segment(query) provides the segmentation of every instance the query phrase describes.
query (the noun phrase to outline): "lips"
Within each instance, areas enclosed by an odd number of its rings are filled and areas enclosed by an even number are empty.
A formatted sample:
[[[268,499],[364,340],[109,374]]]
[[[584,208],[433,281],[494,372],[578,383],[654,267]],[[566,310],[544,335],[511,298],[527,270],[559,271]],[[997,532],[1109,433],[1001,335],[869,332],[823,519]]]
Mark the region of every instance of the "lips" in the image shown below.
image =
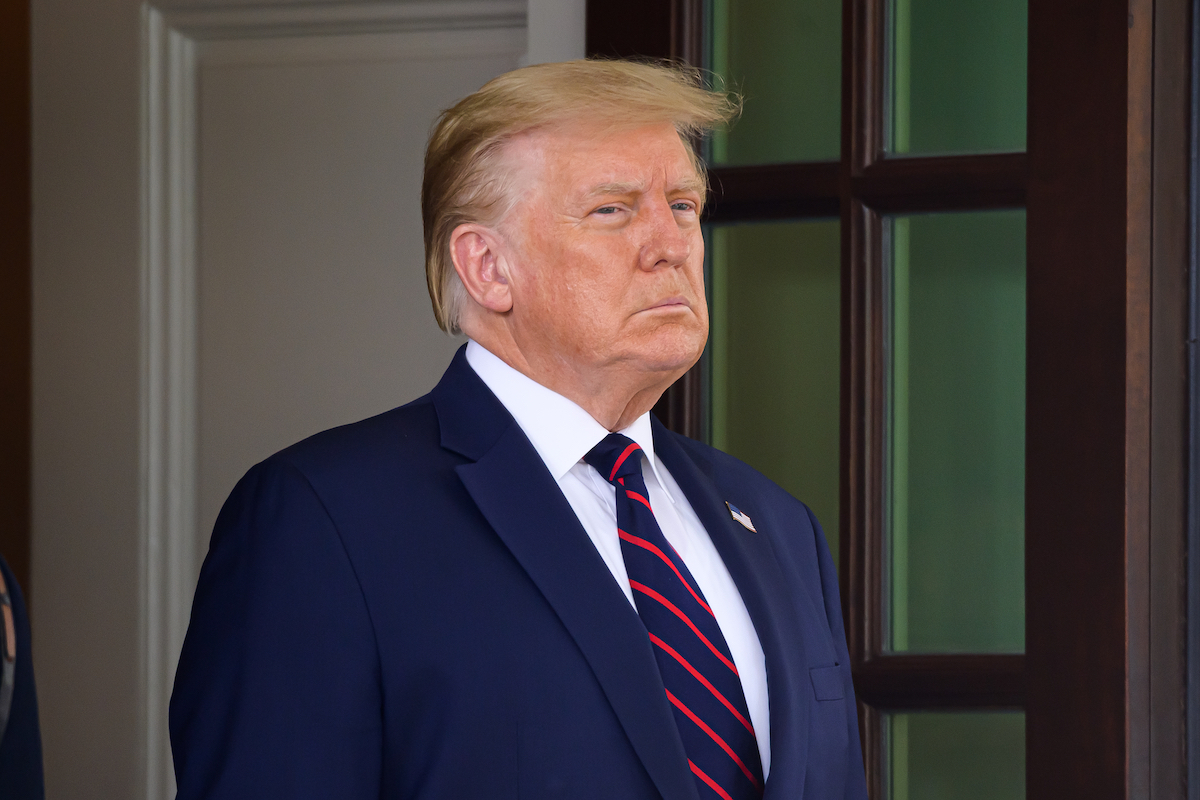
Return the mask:
[[[691,304],[688,299],[682,296],[674,296],[664,299],[646,308],[645,310],[651,310],[663,308],[680,307],[690,308]]]

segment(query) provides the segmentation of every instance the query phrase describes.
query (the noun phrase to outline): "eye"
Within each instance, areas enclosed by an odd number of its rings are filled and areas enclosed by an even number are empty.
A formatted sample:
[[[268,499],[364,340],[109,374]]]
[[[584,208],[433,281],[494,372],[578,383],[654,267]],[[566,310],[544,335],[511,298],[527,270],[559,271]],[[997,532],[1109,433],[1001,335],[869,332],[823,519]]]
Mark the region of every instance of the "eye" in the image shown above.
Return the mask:
[[[596,209],[594,213],[600,214],[609,215],[617,213],[619,209],[615,206],[604,206]]]
[[[689,201],[677,201],[671,204],[672,210],[686,212],[695,211],[695,207],[693,203]]]

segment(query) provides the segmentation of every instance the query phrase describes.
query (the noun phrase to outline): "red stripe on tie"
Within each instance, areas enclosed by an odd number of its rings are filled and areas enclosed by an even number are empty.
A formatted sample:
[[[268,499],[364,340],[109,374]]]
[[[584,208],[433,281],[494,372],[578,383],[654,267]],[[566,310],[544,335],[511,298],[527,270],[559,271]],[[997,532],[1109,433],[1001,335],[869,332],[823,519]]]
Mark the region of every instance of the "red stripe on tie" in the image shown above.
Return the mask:
[[[654,590],[636,581],[630,580],[631,588],[653,598],[682,620],[693,632],[710,650],[716,656],[736,675],[738,674],[737,668],[731,660],[725,656],[704,636],[690,619],[678,608],[663,596]]]
[[[727,743],[710,727],[668,690],[667,695],[672,704],[678,708],[710,737],[739,767],[747,778],[755,788],[759,789],[759,781]]]
[[[654,634],[650,632],[649,636],[652,642],[657,645],[670,655],[710,691],[743,725],[752,736],[756,736],[752,725],[723,695],[680,654]]]
[[[627,496],[643,504],[653,513],[651,506],[647,498],[638,493],[628,489],[625,489]]]
[[[724,800],[732,800],[731,796],[712,779],[689,759],[688,763],[693,773],[703,781]]]
[[[676,566],[658,547],[644,539],[634,536],[622,530],[618,529],[619,538],[638,546],[656,555],[671,568],[693,597],[709,614],[715,616],[706,602],[692,588]]]
[[[617,459],[608,479],[611,482],[622,464],[633,451],[640,450],[640,446],[635,442],[631,442]]]

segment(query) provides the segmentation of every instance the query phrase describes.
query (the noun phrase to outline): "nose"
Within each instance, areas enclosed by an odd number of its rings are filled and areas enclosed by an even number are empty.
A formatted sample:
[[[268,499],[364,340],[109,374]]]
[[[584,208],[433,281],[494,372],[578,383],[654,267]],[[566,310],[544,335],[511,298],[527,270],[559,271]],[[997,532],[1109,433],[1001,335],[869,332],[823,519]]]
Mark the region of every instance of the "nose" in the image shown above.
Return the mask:
[[[640,252],[639,266],[646,271],[652,271],[663,268],[678,267],[685,263],[690,255],[692,243],[689,232],[682,227],[669,203],[664,197],[643,205],[645,236]]]

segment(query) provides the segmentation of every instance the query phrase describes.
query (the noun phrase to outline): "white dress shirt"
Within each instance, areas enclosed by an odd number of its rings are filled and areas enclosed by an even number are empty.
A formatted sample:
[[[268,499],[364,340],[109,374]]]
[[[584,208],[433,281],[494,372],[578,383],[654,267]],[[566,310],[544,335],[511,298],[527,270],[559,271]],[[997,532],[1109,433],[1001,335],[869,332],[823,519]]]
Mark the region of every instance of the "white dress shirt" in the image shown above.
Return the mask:
[[[631,604],[637,609],[627,576],[617,532],[615,488],[581,458],[610,433],[579,405],[524,375],[472,340],[468,344],[465,359],[512,415],[546,465],[609,570]],[[655,458],[649,412],[620,432],[639,444],[643,452],[643,472],[654,513],[663,534],[684,561],[713,612],[738,669],[750,717],[755,730],[765,778],[770,766],[770,728],[764,656],[757,634],[736,585],[690,503],[668,471]]]

